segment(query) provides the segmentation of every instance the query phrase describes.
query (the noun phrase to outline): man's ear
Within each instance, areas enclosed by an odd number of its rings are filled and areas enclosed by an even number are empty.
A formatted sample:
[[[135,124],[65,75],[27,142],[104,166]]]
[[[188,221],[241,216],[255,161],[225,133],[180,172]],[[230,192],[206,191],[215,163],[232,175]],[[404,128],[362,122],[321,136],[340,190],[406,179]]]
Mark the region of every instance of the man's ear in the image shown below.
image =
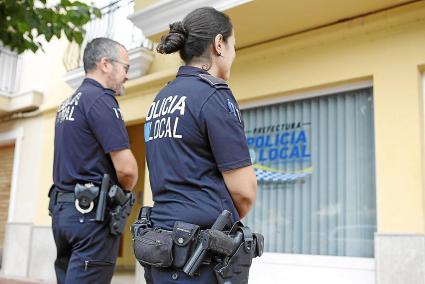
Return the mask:
[[[214,49],[215,53],[219,56],[221,56],[224,48],[223,43],[224,43],[223,36],[222,34],[217,34],[214,40]]]
[[[105,57],[102,57],[98,63],[97,66],[98,64],[98,69],[101,70],[101,71],[106,73],[108,70],[108,64],[110,64],[109,60]]]

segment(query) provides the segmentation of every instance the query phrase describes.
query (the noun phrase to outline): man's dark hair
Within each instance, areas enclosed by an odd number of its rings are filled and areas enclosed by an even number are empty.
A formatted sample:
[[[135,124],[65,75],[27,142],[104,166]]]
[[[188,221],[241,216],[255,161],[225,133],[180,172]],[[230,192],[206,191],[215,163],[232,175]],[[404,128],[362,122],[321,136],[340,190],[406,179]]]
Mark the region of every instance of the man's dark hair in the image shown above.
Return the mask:
[[[164,54],[170,54],[179,51],[181,59],[187,64],[195,57],[198,57],[204,54],[207,49],[214,41],[216,36],[221,33],[225,42],[232,33],[232,25],[229,17],[225,14],[210,7],[203,7],[195,10],[188,14],[181,22],[177,22],[170,24],[170,29],[169,33],[161,38],[161,41],[157,47],[157,52]]]
[[[89,42],[86,46],[84,50],[83,59],[83,63],[85,72],[87,73],[96,69],[97,67],[97,63],[104,57],[117,60],[119,48],[120,47],[126,48],[123,45],[113,40],[108,38],[104,38],[100,37],[101,38],[96,38]]]

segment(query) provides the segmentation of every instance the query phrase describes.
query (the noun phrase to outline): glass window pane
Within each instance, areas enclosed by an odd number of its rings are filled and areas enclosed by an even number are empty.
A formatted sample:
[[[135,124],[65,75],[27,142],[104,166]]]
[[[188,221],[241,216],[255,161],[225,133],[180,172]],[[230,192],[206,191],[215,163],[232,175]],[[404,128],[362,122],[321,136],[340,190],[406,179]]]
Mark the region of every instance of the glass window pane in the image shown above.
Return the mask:
[[[243,221],[254,230],[263,233],[265,237],[265,250],[269,252],[366,257],[373,257],[373,236],[376,229],[376,196],[375,192],[373,111],[372,88],[354,91],[243,110],[247,140],[258,181],[258,190],[256,203],[249,215]]]

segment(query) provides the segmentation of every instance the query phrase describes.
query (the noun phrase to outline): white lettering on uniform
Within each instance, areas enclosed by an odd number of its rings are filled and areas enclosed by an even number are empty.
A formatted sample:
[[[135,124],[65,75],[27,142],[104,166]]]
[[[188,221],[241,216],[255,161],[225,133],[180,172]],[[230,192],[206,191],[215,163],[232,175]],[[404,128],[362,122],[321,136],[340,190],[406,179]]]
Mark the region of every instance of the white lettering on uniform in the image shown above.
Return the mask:
[[[158,115],[161,116],[163,115],[162,112],[164,108],[164,104],[166,103],[166,99],[162,100],[160,109],[159,110]]]
[[[166,128],[166,133],[165,137],[169,137],[172,138],[171,125],[171,118],[169,117],[168,116]]]
[[[69,111],[69,116],[68,114],[67,120],[72,121],[74,121],[74,118],[72,117],[74,110],[74,106],[72,106]]]
[[[156,101],[151,104],[146,117],[146,122],[152,119],[156,120],[152,122],[153,126],[153,136],[149,136],[146,140],[146,142],[153,140],[158,139],[169,137],[170,138],[181,139],[182,135],[178,133],[178,125],[180,116],[184,116],[186,103],[185,104],[186,96],[179,97],[177,96],[169,96],[161,100]],[[165,117],[168,113],[170,115],[174,114],[176,117],[172,116]]]
[[[146,119],[146,121],[149,121],[152,117],[153,113],[153,109],[154,109],[156,103],[154,101],[150,106]]]
[[[170,114],[173,114],[176,110],[180,110],[180,115],[184,115],[185,109],[185,104],[186,96],[182,96],[179,100],[178,102],[170,112]]]
[[[75,95],[75,96],[67,98],[60,106],[58,110],[56,119],[56,123],[62,123],[65,121],[73,121],[75,120],[74,115],[73,117],[74,113],[75,106],[77,106],[82,93],[80,92]]]
[[[116,108],[115,107],[111,108],[113,109],[117,118],[123,120],[123,116],[121,111],[120,108]]]
[[[179,119],[180,118],[176,117],[174,126],[173,137],[175,138],[179,138],[181,139],[182,137],[183,136],[176,133],[177,129],[177,127]]]
[[[159,132],[159,138],[160,138],[164,137],[165,131],[166,130],[164,130],[162,125],[164,124],[165,125],[166,120],[167,119],[163,118],[160,120],[159,129],[160,127]]]
[[[171,103],[170,104],[169,108],[168,108],[166,113],[170,113],[170,111],[172,108],[175,102],[178,97],[179,96],[174,96],[172,99]]]
[[[114,111],[117,118],[119,118],[119,116],[116,108],[113,108]]]
[[[153,139],[157,139],[159,137],[160,125],[160,120],[156,120],[155,122],[154,129],[154,134]]]
[[[157,114],[158,107],[160,104],[160,102],[157,102],[155,106],[154,112],[153,114],[153,118],[158,118],[160,115],[159,111]]]
[[[166,105],[167,101],[171,102],[173,98],[173,97],[170,96],[166,98],[163,102],[164,107],[162,109],[161,114],[162,116],[166,115],[168,110],[167,109]]]

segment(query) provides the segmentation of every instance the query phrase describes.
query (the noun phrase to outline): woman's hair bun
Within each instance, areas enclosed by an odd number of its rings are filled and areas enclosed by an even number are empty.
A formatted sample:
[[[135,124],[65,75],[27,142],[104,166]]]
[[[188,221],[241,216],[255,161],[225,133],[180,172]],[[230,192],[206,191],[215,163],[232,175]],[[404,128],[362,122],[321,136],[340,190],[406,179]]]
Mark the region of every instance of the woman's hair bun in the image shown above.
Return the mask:
[[[158,44],[157,48],[157,52],[161,53],[162,54],[168,54],[176,52],[180,50],[184,45],[186,41],[187,37],[187,32],[183,25],[181,21],[170,24],[170,28],[169,33],[161,38],[161,42]]]

